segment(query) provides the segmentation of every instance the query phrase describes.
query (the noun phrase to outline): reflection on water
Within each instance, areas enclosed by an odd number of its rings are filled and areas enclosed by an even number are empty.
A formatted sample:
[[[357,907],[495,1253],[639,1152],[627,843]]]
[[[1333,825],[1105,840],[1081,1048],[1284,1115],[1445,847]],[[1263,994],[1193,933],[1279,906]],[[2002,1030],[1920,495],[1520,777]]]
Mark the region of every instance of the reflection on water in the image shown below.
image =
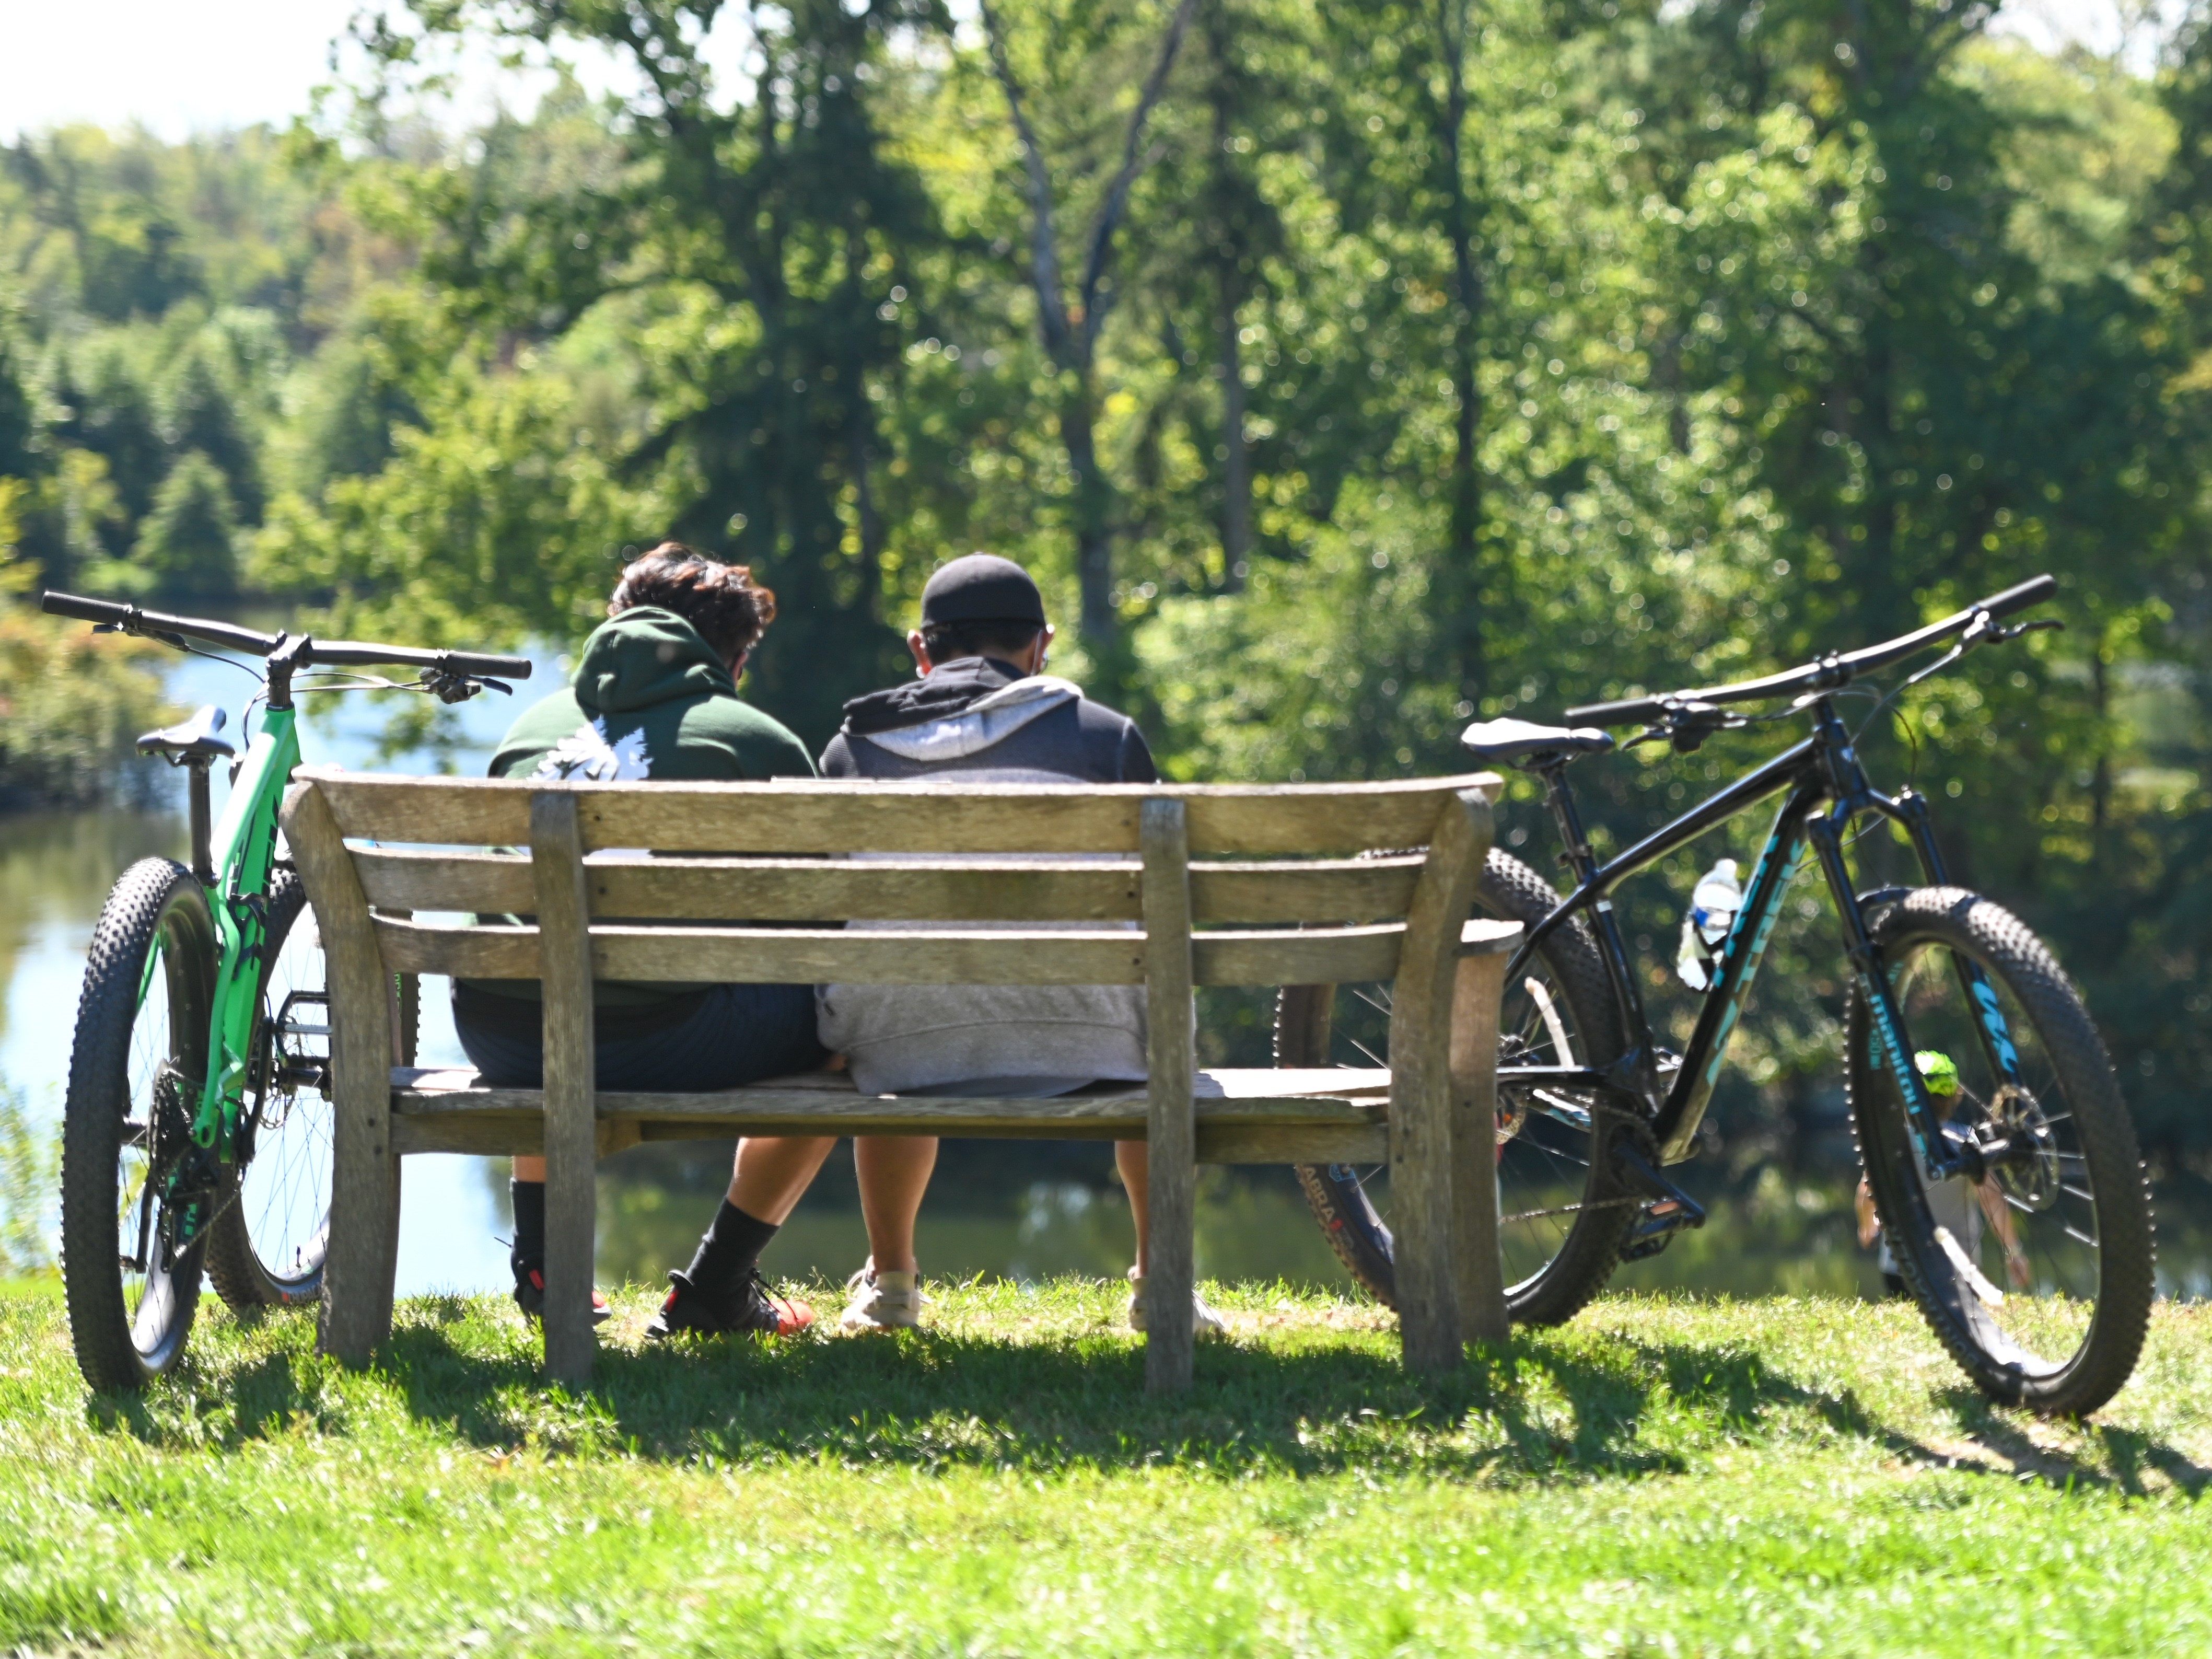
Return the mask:
[[[1023,1142],[948,1143],[917,1231],[917,1254],[927,1276],[956,1282],[978,1274],[1029,1281],[1061,1273],[1118,1277],[1131,1262],[1130,1212],[1103,1148]],[[1679,1235],[1661,1256],[1618,1267],[1610,1285],[1616,1291],[1747,1297],[1773,1294],[1878,1297],[1882,1292],[1873,1253],[1856,1245],[1849,1184],[1793,1182],[1768,1169],[1745,1192],[1703,1192],[1710,1218],[1703,1230]],[[602,1282],[654,1281],[686,1263],[721,1197],[729,1169],[726,1143],[638,1147],[609,1162],[602,1172],[598,1267]],[[1200,1276],[1227,1281],[1273,1280],[1350,1292],[1353,1284],[1326,1244],[1290,1170],[1203,1168],[1199,1174],[1196,1253]],[[863,1264],[868,1249],[848,1155],[842,1146],[763,1258],[772,1278],[840,1281]],[[2160,1241],[2160,1291],[2201,1300],[2212,1293],[2212,1236],[2181,1219],[2204,1209],[2176,1195]],[[1035,1179],[1035,1164],[1048,1158],[1054,1166]],[[504,1213],[503,1171],[497,1196]]]
[[[927,1275],[942,1280],[964,1280],[978,1275],[1035,1281],[1061,1273],[1110,1278],[1125,1273],[1133,1259],[1133,1234],[1126,1196],[1106,1175],[1102,1146],[1043,1148],[1029,1142],[973,1143],[957,1148],[951,1143],[919,1222],[916,1252]],[[603,1281],[653,1281],[687,1262],[720,1198],[728,1168],[726,1146],[683,1149],[641,1148],[611,1161],[602,1178],[598,1265]],[[1197,1262],[1200,1275],[1221,1280],[1282,1280],[1345,1288],[1350,1284],[1307,1212],[1289,1170],[1206,1168],[1200,1171],[1197,1197]],[[847,1154],[842,1147],[763,1257],[767,1272],[790,1279],[846,1278],[866,1261],[867,1245]],[[1039,1156],[1060,1167],[1035,1179]],[[1092,1152],[1101,1169],[1082,1170]]]

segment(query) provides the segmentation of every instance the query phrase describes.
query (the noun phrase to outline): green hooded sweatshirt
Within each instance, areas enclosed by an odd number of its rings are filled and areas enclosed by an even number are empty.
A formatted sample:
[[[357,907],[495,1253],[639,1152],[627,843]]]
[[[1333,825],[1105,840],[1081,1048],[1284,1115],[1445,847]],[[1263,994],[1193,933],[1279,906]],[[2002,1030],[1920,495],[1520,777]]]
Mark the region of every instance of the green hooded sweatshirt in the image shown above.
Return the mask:
[[[503,738],[488,769],[489,776],[585,780],[750,781],[817,775],[811,756],[798,738],[781,723],[740,700],[730,671],[689,622],[667,609],[641,605],[624,611],[595,629],[582,648],[570,688],[546,696],[521,714]],[[601,982],[596,994],[601,1006],[647,1006],[700,988],[690,984]],[[478,990],[536,1000],[540,994],[536,981],[472,981]]]
[[[589,780],[754,781],[816,775],[811,758],[797,737],[777,721],[740,700],[729,670],[689,622],[666,609],[639,605],[599,626],[585,643],[569,689],[548,696],[523,714],[506,735],[488,769],[490,775]]]

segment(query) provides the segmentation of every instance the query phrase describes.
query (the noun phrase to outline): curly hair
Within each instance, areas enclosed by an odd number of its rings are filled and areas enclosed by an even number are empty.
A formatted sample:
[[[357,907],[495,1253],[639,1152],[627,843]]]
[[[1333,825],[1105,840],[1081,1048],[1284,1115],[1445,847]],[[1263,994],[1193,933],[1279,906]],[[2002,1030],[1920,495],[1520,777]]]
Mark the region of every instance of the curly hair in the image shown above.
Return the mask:
[[[755,645],[777,612],[774,592],[753,583],[749,567],[720,562],[672,539],[660,544],[625,567],[607,606],[610,617],[641,605],[665,608],[686,619],[719,655],[730,661]]]

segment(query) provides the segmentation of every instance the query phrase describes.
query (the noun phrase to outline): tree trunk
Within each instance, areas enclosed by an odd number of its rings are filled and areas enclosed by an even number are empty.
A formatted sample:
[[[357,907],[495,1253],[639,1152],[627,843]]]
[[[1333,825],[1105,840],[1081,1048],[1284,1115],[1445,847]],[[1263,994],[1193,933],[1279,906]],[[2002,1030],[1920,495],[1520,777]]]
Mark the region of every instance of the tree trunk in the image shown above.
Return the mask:
[[[1225,258],[1220,262],[1220,360],[1218,371],[1222,381],[1222,419],[1225,453],[1223,464],[1224,502],[1222,520],[1223,583],[1225,592],[1241,591],[1247,573],[1251,520],[1251,462],[1244,432],[1247,401],[1241,370],[1240,326],[1237,317],[1238,283],[1233,258]]]
[[[1247,399],[1242,373],[1239,311],[1244,295],[1239,246],[1235,243],[1240,227],[1238,216],[1229,210],[1236,194],[1229,161],[1234,123],[1228,76],[1229,21],[1219,5],[1208,8],[1203,24],[1213,72],[1210,84],[1214,194],[1218,210],[1214,231],[1219,347],[1217,373],[1222,382],[1223,506],[1221,522],[1224,591],[1242,590],[1247,569],[1251,516],[1251,464],[1244,434]]]
[[[1451,356],[1455,398],[1455,444],[1449,483],[1449,537],[1441,589],[1442,627],[1462,698],[1479,700],[1486,682],[1484,606],[1486,596],[1480,549],[1484,497],[1478,450],[1480,434],[1480,336],[1486,295],[1475,254],[1472,204],[1468,199],[1462,151],[1467,112],[1466,64],[1468,23],[1466,0],[1436,0],[1437,44],[1447,84],[1438,139],[1446,174],[1445,230],[1452,247],[1455,285]]]
[[[1074,514],[1081,609],[1080,625],[1085,641],[1102,665],[1118,654],[1118,618],[1112,592],[1112,489],[1097,460],[1094,429],[1094,388],[1087,363],[1067,372],[1059,412],[1060,434],[1074,478]]]

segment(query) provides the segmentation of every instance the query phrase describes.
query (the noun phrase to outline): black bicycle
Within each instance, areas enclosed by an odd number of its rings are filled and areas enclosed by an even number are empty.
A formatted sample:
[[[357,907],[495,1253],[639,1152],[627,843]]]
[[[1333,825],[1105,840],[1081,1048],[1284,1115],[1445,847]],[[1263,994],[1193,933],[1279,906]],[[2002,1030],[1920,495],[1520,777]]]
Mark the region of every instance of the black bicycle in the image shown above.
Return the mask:
[[[2146,1179],[2128,1112],[2095,1024],[2052,954],[2014,915],[1948,880],[1925,799],[1910,787],[1886,796],[1869,781],[1835,696],[1858,678],[1948,642],[1948,652],[1897,690],[1949,667],[1972,649],[2059,623],[2000,623],[2056,592],[2043,575],[1888,642],[1741,684],[1568,709],[1569,727],[1503,719],[1470,726],[1462,741],[1475,758],[1539,776],[1575,886],[1565,899],[1528,864],[1493,849],[1479,893],[1480,913],[1525,923],[1528,933],[1506,971],[1498,1095],[1498,1167],[1510,1308],[1522,1322],[1555,1324],[1578,1312],[1622,1261],[1651,1256],[1705,1215],[1664,1171],[1691,1154],[1727,1048],[1804,852],[1818,865],[1834,901],[1850,970],[1844,1057],[1850,1108],[1868,1190],[1895,1270],[1951,1354],[1987,1395],[2051,1414],[2086,1415],[2112,1397],[2138,1358],[2153,1294],[2154,1237]],[[1656,1042],[1610,897],[1620,883],[1776,793],[1786,796],[1716,961],[1686,1054]],[[1574,760],[1617,746],[1604,726],[1640,726],[1637,737],[1690,754],[1715,732],[1750,724],[1732,706],[1787,697],[1812,734],[1606,863],[1594,854],[1565,775]],[[1305,1165],[1298,1172],[1316,1218],[1352,1275],[1385,1303],[1394,1299],[1390,1233],[1369,1169]],[[1389,991],[1375,986],[1286,989],[1278,1010],[1280,1062],[1327,1064],[1333,1038],[1377,1063]],[[1856,891],[1844,854],[1854,823],[1868,817],[1903,827],[1927,884]]]

